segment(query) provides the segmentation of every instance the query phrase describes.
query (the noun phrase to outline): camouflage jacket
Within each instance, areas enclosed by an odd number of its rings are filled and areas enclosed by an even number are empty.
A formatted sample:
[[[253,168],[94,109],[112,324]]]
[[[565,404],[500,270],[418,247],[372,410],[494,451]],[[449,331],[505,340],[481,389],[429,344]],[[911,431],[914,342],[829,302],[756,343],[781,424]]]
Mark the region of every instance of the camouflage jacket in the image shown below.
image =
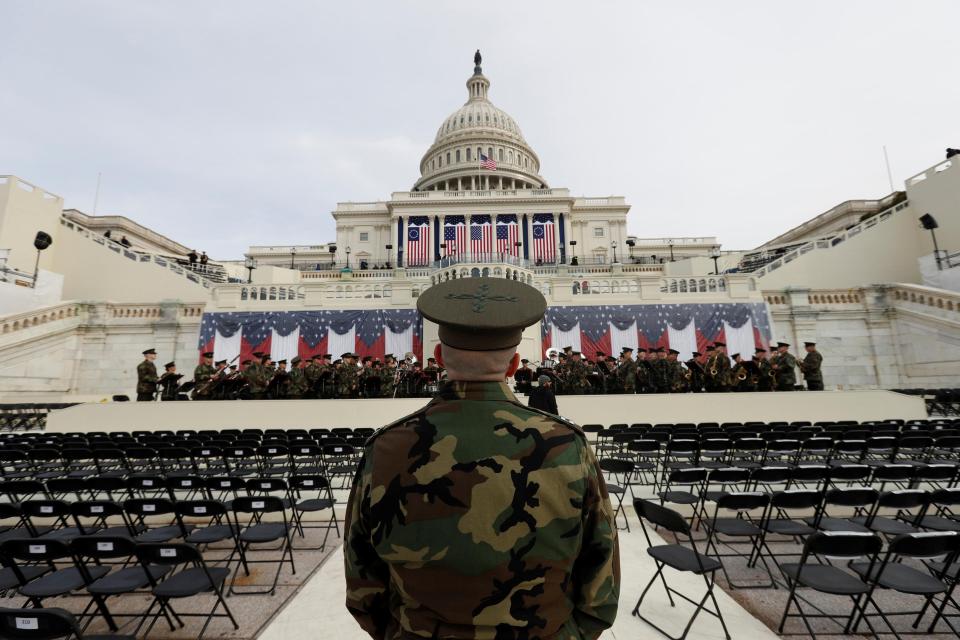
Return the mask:
[[[381,430],[370,439],[354,482],[346,515],[344,551],[348,609],[373,638],[389,640],[414,637],[478,639],[521,638],[594,639],[613,623],[617,610],[620,579],[617,534],[609,497],[594,454],[578,426],[520,404],[504,383],[493,382],[445,382],[437,396],[421,410]]]
[[[266,368],[261,364],[254,362],[247,366],[243,371],[243,377],[247,383],[250,393],[261,393],[265,391],[267,382],[266,373]]]
[[[205,364],[199,364],[194,371],[194,382],[196,383],[193,394],[194,397],[205,397],[209,395],[212,390],[212,385],[207,384],[211,378],[217,371],[213,366]]]
[[[624,359],[616,370],[620,383],[624,391],[632,393],[636,389],[638,367],[637,362],[632,359]]]
[[[386,397],[393,396],[397,371],[396,367],[390,366],[384,366],[381,370],[380,374],[381,382],[381,395]]]
[[[146,393],[156,393],[158,380],[157,369],[153,362],[144,359],[137,367],[138,380],[136,390],[137,394]]]
[[[289,398],[302,398],[308,389],[308,382],[306,376],[305,369],[294,367],[289,373],[289,378],[286,391]]]
[[[822,355],[817,351],[811,351],[805,356],[804,360],[799,364],[805,380],[816,382],[822,382],[823,380],[821,369],[822,361]]]
[[[795,368],[797,363],[795,357],[788,352],[787,353],[777,354],[771,358],[771,364],[775,365],[776,383],[778,389],[792,388],[796,383],[796,375]]]
[[[355,393],[359,387],[359,378],[360,370],[354,365],[343,364],[337,371],[337,384],[338,394],[342,396],[349,396]]]

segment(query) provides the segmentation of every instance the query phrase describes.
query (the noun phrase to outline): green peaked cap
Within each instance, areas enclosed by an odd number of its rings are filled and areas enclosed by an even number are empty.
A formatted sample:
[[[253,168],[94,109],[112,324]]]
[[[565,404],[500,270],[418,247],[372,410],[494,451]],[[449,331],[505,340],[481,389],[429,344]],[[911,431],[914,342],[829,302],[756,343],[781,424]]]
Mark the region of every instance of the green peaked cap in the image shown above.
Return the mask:
[[[536,289],[526,284],[503,278],[462,278],[443,282],[428,289],[418,297],[417,308],[423,316],[439,325],[438,335],[442,343],[458,349],[474,351],[493,351],[517,346],[521,340],[523,329],[542,320],[547,305],[544,296]]]

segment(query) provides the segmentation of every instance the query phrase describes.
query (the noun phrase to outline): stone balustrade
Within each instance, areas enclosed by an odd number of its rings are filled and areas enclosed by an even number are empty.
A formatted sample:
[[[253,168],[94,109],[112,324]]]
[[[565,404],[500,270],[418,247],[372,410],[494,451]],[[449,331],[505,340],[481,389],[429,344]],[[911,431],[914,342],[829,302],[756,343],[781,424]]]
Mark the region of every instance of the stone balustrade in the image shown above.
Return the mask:
[[[83,312],[83,305],[75,302],[68,302],[27,312],[15,314],[0,318],[0,334],[4,336],[30,328],[56,321],[69,320],[80,317]]]

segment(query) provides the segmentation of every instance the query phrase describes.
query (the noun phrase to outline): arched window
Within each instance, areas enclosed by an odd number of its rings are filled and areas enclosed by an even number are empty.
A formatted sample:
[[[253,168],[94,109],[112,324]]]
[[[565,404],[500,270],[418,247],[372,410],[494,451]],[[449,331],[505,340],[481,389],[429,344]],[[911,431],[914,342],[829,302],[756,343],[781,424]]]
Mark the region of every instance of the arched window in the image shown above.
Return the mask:
[[[719,291],[725,291],[726,289],[725,282],[723,278],[719,278],[721,279],[718,279],[718,287]]]
[[[451,156],[450,152],[447,152],[446,155],[446,162],[448,166],[451,162]]]
[[[248,289],[244,286],[241,290],[241,300],[247,300],[248,298]]]
[[[459,149],[458,148],[455,152],[455,160],[457,163],[461,162],[461,154]]]
[[[685,280],[680,280],[679,285],[679,292],[682,293],[686,293],[687,291],[687,281]]]
[[[589,286],[589,282],[585,280],[581,282],[581,289],[582,293],[587,294],[590,292]]]
[[[514,154],[512,150],[510,151],[509,152],[509,163],[512,164],[514,163]]]
[[[499,157],[499,161],[502,162],[503,162],[504,158],[503,148],[499,148],[498,151]]]
[[[708,280],[708,288],[709,292],[716,292],[717,288],[716,287],[716,280],[712,278]]]
[[[579,282],[574,282],[572,286],[572,291],[573,295],[579,295],[580,291],[580,286]]]
[[[466,161],[469,162],[472,160],[472,149],[467,147],[466,152]]]
[[[489,267],[484,267],[482,271],[482,276],[485,277],[489,277],[490,275],[490,271]]]
[[[487,154],[488,158],[491,158],[491,160],[494,156],[493,149],[492,147],[488,147]]]
[[[279,290],[279,300],[286,300],[287,296],[286,295],[287,291],[286,288],[281,287]]]
[[[471,269],[471,274],[470,272],[471,277],[480,277],[481,275],[480,269],[476,267],[475,267]]]
[[[673,280],[671,280],[669,285],[669,289],[670,293],[677,293],[677,281]]]

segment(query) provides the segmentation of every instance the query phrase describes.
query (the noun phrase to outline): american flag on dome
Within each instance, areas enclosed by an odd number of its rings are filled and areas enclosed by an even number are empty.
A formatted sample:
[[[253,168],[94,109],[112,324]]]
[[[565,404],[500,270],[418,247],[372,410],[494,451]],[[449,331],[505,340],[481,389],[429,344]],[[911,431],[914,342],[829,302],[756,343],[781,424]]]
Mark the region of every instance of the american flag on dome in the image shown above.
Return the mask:
[[[684,354],[694,350],[703,352],[707,344],[720,340],[727,343],[729,355],[740,351],[746,360],[753,356],[753,348],[770,344],[772,333],[772,326],[767,305],[763,303],[687,303],[679,304],[573,306],[548,307],[541,325],[542,349],[573,347],[592,359],[597,351],[617,356],[622,346],[646,348],[663,347],[674,348]]]
[[[471,221],[470,236],[470,249],[473,256],[489,255],[493,253],[493,226],[491,222],[491,216],[487,215],[477,215],[472,217]]]
[[[444,252],[444,256],[452,256],[465,255],[467,246],[467,233],[465,216],[461,215],[454,215],[445,217],[443,241],[445,245]]]
[[[493,171],[497,170],[497,164],[495,160],[491,157],[489,157],[481,153],[479,156],[479,163],[481,168],[486,169]]]
[[[382,358],[385,353],[402,354],[412,350],[420,359],[422,355],[422,318],[415,309],[372,309],[368,310],[332,310],[205,313],[202,318],[198,346],[199,353],[210,351],[218,353],[217,357],[232,360],[236,356],[239,364],[252,358],[254,352],[270,353],[277,359],[282,356],[288,359],[296,355],[306,359],[316,354],[331,353],[336,359],[345,351]]]
[[[518,255],[518,248],[516,245],[519,239],[519,227],[516,214],[506,214],[504,215],[498,215],[496,219],[496,251],[501,254],[506,254],[516,256]]]
[[[413,216],[408,219],[406,257],[406,264],[409,266],[423,266],[427,265],[431,262],[430,229],[429,217],[425,216]]]
[[[532,222],[533,246],[533,258],[535,262],[552,263],[556,261],[557,244],[553,214],[534,214]]]

